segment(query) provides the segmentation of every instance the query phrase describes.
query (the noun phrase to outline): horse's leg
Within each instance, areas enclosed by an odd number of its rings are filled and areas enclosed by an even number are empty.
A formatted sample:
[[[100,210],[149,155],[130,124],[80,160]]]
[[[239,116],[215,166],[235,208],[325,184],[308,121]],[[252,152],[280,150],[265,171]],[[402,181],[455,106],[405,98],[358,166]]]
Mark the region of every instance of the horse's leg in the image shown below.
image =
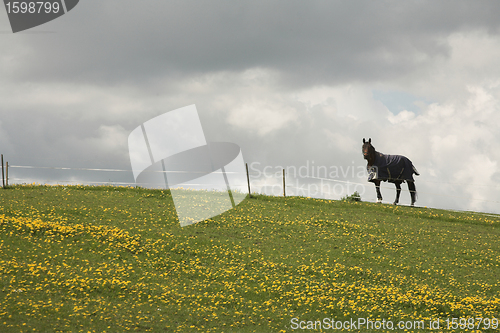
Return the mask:
[[[407,181],[408,185],[408,188],[410,192],[411,200],[411,206],[414,206],[414,204],[416,201],[416,189],[415,185],[413,181]]]
[[[396,205],[398,204],[400,196],[401,190],[401,183],[402,183],[401,181],[397,181],[396,183],[395,181],[396,191],[396,198],[393,204]]]
[[[382,203],[382,196],[380,190],[380,180],[375,180],[374,182],[376,187],[377,199],[377,203]]]

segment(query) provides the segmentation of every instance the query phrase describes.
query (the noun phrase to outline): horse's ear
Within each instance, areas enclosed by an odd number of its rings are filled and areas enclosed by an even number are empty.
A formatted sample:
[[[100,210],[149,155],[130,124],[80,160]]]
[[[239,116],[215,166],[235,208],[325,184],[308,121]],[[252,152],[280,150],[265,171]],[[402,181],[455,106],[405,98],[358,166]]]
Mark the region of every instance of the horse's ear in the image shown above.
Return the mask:
[[[363,145],[365,143],[365,139],[363,137]]]
[[[370,137],[368,142],[371,144],[371,139]]]

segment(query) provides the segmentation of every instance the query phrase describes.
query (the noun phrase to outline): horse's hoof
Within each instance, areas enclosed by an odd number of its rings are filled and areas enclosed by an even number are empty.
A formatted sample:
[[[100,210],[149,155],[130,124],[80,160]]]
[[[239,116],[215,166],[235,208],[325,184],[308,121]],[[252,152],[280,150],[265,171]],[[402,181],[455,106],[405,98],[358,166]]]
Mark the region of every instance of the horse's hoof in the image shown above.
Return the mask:
[[[393,205],[398,205],[398,203],[396,202],[394,202]]]
[[[379,199],[375,202],[378,203],[382,203],[382,199]]]

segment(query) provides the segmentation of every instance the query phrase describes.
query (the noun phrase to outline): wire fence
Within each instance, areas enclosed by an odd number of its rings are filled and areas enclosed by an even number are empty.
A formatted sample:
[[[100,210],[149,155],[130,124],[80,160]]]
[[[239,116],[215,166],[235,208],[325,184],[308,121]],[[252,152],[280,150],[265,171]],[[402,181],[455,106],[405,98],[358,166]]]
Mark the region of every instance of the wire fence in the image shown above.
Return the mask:
[[[247,187],[250,194],[263,194],[277,196],[294,196],[315,197],[329,199],[337,199],[348,196],[359,189],[366,193],[366,186],[371,187],[370,183],[362,183],[354,181],[309,176],[293,177],[287,176],[284,168],[282,174],[266,175],[248,172],[248,165],[246,172],[226,172],[224,173],[240,175],[241,182],[234,186],[243,189]],[[66,167],[13,165],[4,165],[2,155],[2,179],[4,188],[10,185],[28,184],[63,185],[98,185],[141,187],[149,185],[145,183],[139,183],[131,181],[112,180],[102,181],[83,179],[89,177],[70,176],[68,180],[49,178],[44,179],[39,176],[24,177],[17,176],[15,170],[45,170],[89,172],[101,172],[109,174],[121,173],[121,177],[132,177],[132,169]],[[446,194],[419,190],[418,193],[427,195],[477,201],[495,204],[500,204],[498,200],[475,198],[453,194]],[[472,186],[494,188],[498,188],[499,186],[483,184],[441,182],[435,181],[418,180],[422,182],[460,186]],[[198,172],[177,170],[161,171],[152,170],[143,172],[158,173],[177,173],[206,174],[206,172]],[[188,186],[196,186],[217,185],[206,183],[192,183]],[[393,189],[395,187],[381,184],[381,189]],[[343,185],[341,186],[327,185],[333,183]],[[402,188],[402,192],[409,192],[407,188]],[[222,173],[222,171],[215,171],[212,173]]]
[[[112,181],[95,181],[79,179],[64,180],[56,179],[47,179],[41,183],[38,176],[38,183],[45,184],[60,184],[64,183],[69,184],[78,184],[97,185],[101,184],[106,185],[123,185],[136,186],[147,185],[151,183]],[[85,168],[59,167],[15,165],[9,165],[7,170],[14,169],[30,169],[53,170],[61,170],[105,172],[124,172],[122,173],[132,174],[132,170],[128,169]],[[193,174],[206,175],[208,172],[200,171],[190,171],[174,170],[164,171],[152,170],[150,171],[143,171],[143,173],[180,174]],[[4,180],[12,182],[10,184],[23,184],[32,183],[33,179],[36,179],[37,177],[25,178],[16,178],[8,177]],[[213,171],[212,174],[246,174],[242,173],[227,171]],[[215,185],[217,184],[201,183],[189,183],[189,185]],[[247,184],[239,184],[238,186],[242,186]]]

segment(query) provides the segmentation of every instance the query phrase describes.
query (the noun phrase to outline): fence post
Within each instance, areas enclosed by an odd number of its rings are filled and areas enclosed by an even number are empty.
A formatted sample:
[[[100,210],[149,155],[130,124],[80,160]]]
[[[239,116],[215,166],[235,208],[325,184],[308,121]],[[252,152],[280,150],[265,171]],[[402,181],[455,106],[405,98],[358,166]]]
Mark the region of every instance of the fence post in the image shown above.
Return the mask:
[[[286,190],[285,177],[285,169],[283,169],[283,194],[285,198],[286,196],[286,192],[285,188]]]
[[[4,163],[3,154],[1,154],[1,158],[2,174],[2,187],[5,188],[5,184],[4,171]]]
[[[9,165],[7,161],[6,163],[6,185],[7,189],[9,185],[8,186],[8,182],[9,176],[8,177]]]
[[[246,163],[246,169],[247,179],[248,189],[249,197],[251,197],[251,193],[250,184],[249,178],[248,163]]]

